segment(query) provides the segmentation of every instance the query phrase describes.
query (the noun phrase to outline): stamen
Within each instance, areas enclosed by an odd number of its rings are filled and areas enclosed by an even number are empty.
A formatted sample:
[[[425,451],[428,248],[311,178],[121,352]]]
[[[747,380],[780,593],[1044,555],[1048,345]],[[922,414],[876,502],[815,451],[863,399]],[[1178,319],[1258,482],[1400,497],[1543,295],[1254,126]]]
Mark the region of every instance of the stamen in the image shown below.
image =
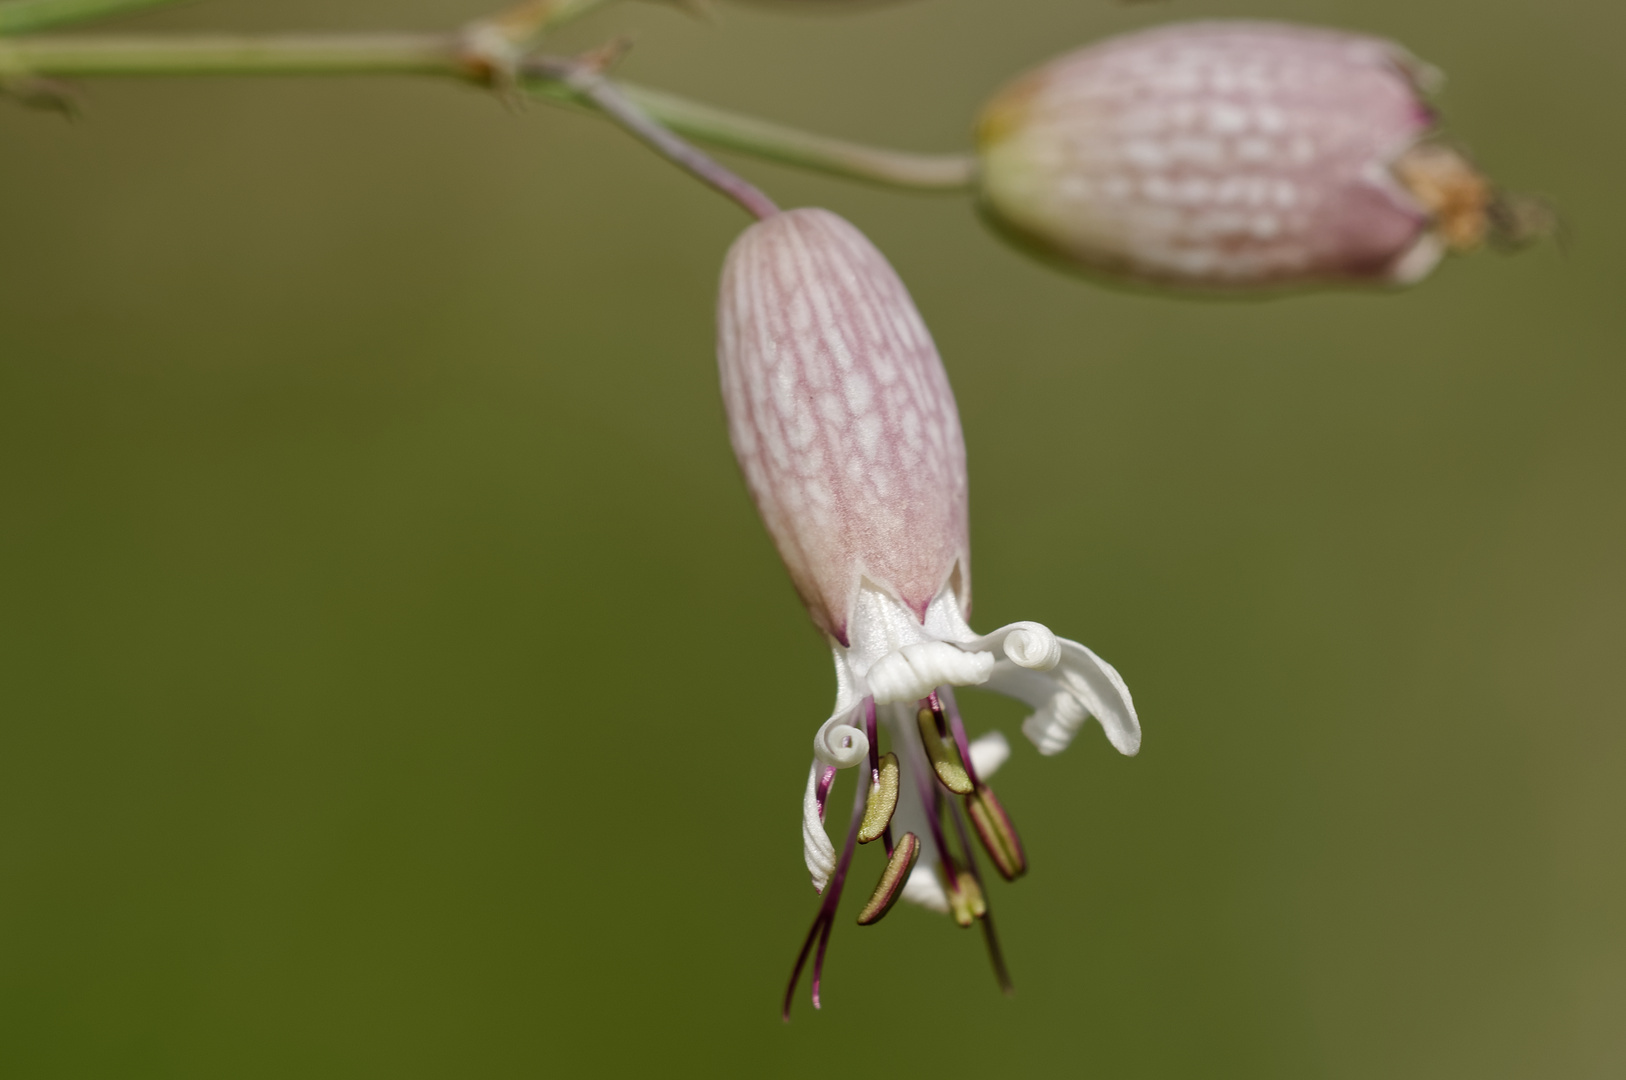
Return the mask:
[[[819,818],[822,823],[826,815],[826,808],[828,797],[838,770],[835,766],[826,765],[820,774],[815,791]]]
[[[985,784],[978,784],[976,792],[964,799],[965,807],[977,834],[989,856],[1002,876],[1008,881],[1012,881],[1026,873],[1028,868],[1024,850],[1014,826],[990,787]]]
[[[876,707],[873,696],[865,699],[865,730],[869,745],[870,765],[872,777],[872,785],[879,785],[881,781],[881,764],[878,756],[879,750]],[[888,858],[892,857],[894,848],[889,812],[888,823],[881,829],[881,835]],[[870,840],[860,840],[866,844]],[[892,754],[895,763],[897,758]],[[894,796],[894,811],[896,805]]]
[[[938,870],[948,895],[952,895],[956,889],[955,865],[952,854],[946,843],[942,829],[942,792],[931,773],[921,766],[920,755],[911,746],[908,751],[911,757],[911,774],[916,780],[918,792],[931,833],[930,840],[939,860]],[[900,729],[906,724],[907,706],[900,704],[897,708]]]
[[[820,907],[796,960],[783,1002],[782,1019],[788,1022],[795,989],[814,941],[818,940],[811,986],[813,1007],[819,1008],[822,968],[836,910],[856,846],[856,836],[863,820],[870,783],[869,775],[861,773],[854,795],[854,804],[849,828],[835,872],[822,894]],[[827,785],[822,794],[828,796]]]
[[[985,916],[987,912],[986,900],[976,879],[969,871],[960,871],[956,877],[955,883],[956,887],[949,895],[952,913],[956,923],[963,928],[971,926],[976,919]]]
[[[923,745],[939,779],[945,787],[957,794],[966,795],[974,792],[974,785],[966,769],[960,750],[948,738],[942,709],[935,691],[930,697],[923,699],[917,713],[917,721]]]
[[[1443,144],[1425,142],[1412,146],[1395,161],[1393,168],[1398,179],[1434,217],[1436,230],[1452,251],[1468,251],[1480,246],[1486,238],[1490,225],[1490,209],[1496,194],[1489,181],[1461,151]]]
[[[864,700],[865,716],[865,732],[868,743],[869,763],[873,774],[879,769],[879,744],[877,726],[877,716],[874,698],[870,696]]]
[[[980,782],[973,765],[965,730],[952,689],[946,685],[934,691],[929,700],[933,706],[939,732],[943,734],[945,720],[954,745],[973,788]],[[958,794],[970,794],[966,791]]]
[[[914,867],[920,851],[920,839],[912,832],[903,835],[890,857],[872,897],[856,918],[859,925],[871,925],[877,922],[889,912],[902,894],[903,887]]]
[[[991,963],[1000,989],[1006,996],[1013,996],[1015,992],[1014,984],[1006,964],[996,931],[992,914],[988,912],[980,921]]]
[[[984,903],[984,909],[980,919],[986,945],[997,981],[1005,994],[1010,995],[1014,993],[1014,987],[995,930],[993,916]],[[950,802],[957,834],[966,857],[970,874],[980,889],[981,880],[975,857],[971,849],[963,818],[957,806]]]
[[[860,844],[867,844],[881,837],[888,827],[898,802],[900,778],[900,769],[897,755],[889,753],[880,759],[878,766],[874,771],[863,821],[857,837]]]
[[[834,909],[832,908],[823,926],[814,963],[811,986],[811,1000],[814,1008],[819,1010],[822,1006],[820,996],[822,977],[822,970],[828,944],[834,926]],[[850,850],[850,838],[848,846],[845,850]]]
[[[979,839],[1002,876],[1010,882],[1027,872],[1026,856],[1014,825],[989,786],[982,782],[975,771],[964,726],[952,689],[943,686],[937,693],[958,750],[976,790],[965,797],[965,805]]]
[[[1000,949],[1000,935],[993,933],[993,915],[985,902],[979,921],[982,926],[982,942],[989,947],[989,962],[993,967],[993,977],[1005,994],[1015,994],[1016,987],[1011,980],[1010,968],[1005,967],[1005,950]],[[977,868],[977,857],[971,854],[971,840],[966,835],[966,821],[959,813],[959,808],[952,801],[947,805],[954,814],[954,831],[959,834],[959,844],[966,852],[966,864],[979,891],[982,886],[982,875]]]

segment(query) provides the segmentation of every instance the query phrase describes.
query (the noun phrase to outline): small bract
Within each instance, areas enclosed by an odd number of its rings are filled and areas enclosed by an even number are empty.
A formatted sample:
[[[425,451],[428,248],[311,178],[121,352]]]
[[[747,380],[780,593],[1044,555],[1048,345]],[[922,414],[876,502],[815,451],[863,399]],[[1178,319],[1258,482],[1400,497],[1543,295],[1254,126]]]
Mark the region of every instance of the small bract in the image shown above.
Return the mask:
[[[1497,193],[1461,152],[1432,140],[1436,117],[1423,96],[1441,77],[1396,43],[1360,34],[1266,22],[1195,22],[1124,35],[1061,57],[1013,82],[987,105],[979,120],[980,188],[984,212],[1004,231],[1066,263],[1128,282],[1209,290],[1257,290],[1328,284],[1410,284],[1429,274],[1446,251],[1478,248],[1499,219]]]
[[[814,945],[813,1001],[817,1007],[824,952],[856,847],[879,839],[887,855],[877,885],[856,920],[871,926],[901,897],[984,929],[998,978],[1009,984],[993,933],[972,835],[1001,876],[1014,881],[1028,866],[1015,826],[987,782],[1010,751],[999,732],[969,740],[952,688],[976,684],[1019,698],[1034,709],[1022,728],[1043,755],[1061,752],[1091,716],[1121,753],[1135,754],[1142,738],[1129,692],[1117,672],[1083,645],[1057,637],[1039,623],[1016,623],[982,636],[971,629],[966,450],[954,398],[933,341],[902,282],[879,251],[853,225],[822,209],[782,212],[752,226],[736,241],[726,261],[719,300],[719,361],[731,440],[752,496],[804,603],[833,650],[837,688],[835,708],[815,733],[803,801],[803,856],[822,904],[796,963],[784,1009]],[[858,768],[854,808],[839,857],[824,827],[826,803],[838,770]]]

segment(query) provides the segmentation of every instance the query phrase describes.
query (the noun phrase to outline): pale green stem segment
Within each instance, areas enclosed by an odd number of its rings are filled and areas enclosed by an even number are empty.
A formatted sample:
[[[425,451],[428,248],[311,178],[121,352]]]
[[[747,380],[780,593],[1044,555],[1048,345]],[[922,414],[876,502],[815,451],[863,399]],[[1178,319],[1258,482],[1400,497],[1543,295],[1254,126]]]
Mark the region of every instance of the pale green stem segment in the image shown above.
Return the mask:
[[[121,36],[117,37],[62,36],[0,40],[0,71],[27,75],[69,77],[130,76],[384,74],[474,76],[475,69],[461,51],[458,37],[444,34],[369,34],[365,35],[195,35],[172,37]]]
[[[0,35],[25,33],[73,23],[107,18],[174,3],[178,0],[10,0],[0,4]]]
[[[307,36],[39,37],[0,40],[0,74],[71,77],[229,75],[436,75],[483,83],[491,81],[490,66],[468,51],[466,38],[453,34],[372,34]],[[757,157],[893,187],[929,191],[963,191],[975,182],[975,160],[964,155],[923,155],[866,146],[826,137],[716,108],[659,91],[623,83],[611,84],[657,123],[690,138]],[[590,101],[541,60],[523,62],[517,74],[529,89],[543,97],[593,107]]]
[[[673,133],[627,97],[623,91],[600,73],[566,60],[547,72],[561,79],[580,96],[657,152],[737,203],[761,221],[779,213],[778,207],[761,191]]]
[[[0,5],[0,35],[28,33],[78,22],[87,22],[177,3],[184,0],[4,0]],[[544,31],[577,19],[612,0],[525,0],[485,21],[511,36],[517,42],[535,39]]]
[[[894,187],[951,192],[969,189],[975,181],[976,162],[971,156],[918,154],[872,147],[802,131],[768,121],[733,113],[657,90],[622,84],[623,91],[649,114],[673,130],[694,139],[761,158]],[[556,92],[549,85],[538,88],[544,94]]]

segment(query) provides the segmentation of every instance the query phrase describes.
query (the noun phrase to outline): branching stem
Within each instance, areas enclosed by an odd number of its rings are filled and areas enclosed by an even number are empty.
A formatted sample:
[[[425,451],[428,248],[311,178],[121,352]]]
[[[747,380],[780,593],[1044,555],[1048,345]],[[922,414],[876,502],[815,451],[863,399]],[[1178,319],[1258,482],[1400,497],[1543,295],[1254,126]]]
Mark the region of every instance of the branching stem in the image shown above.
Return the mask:
[[[493,82],[492,65],[469,51],[467,36],[457,34],[348,34],[344,35],[72,36],[0,37],[0,76],[66,77],[297,75],[399,75],[448,77],[486,86]],[[736,114],[659,91],[601,78],[599,84],[671,132],[709,144],[769,160],[897,188],[931,191],[964,191],[974,182],[975,162],[968,156],[914,154],[847,142]],[[517,73],[523,86],[538,96],[606,111],[605,104],[560,74],[558,59],[535,57],[522,61]],[[112,5],[116,0],[73,0],[78,3]],[[42,3],[46,0],[12,0],[16,3]],[[124,7],[133,7],[139,0],[124,0]]]
[[[597,72],[579,64],[536,58],[528,69],[558,79],[570,89],[659,153],[737,203],[760,220],[778,214],[778,208],[763,192],[659,124],[610,81]]]
[[[791,127],[727,111],[658,90],[623,84],[626,95],[671,129],[702,142],[772,161],[893,187],[923,191],[958,192],[970,189],[975,181],[976,160],[968,155],[929,155],[873,147],[802,131]]]

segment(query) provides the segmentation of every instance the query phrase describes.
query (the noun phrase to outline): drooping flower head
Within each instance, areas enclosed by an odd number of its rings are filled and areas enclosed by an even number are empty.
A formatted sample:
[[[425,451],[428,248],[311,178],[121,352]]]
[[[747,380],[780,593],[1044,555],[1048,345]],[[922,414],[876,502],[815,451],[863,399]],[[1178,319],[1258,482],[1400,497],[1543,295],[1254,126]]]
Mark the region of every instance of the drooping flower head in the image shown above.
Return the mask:
[[[733,245],[724,268],[719,302],[719,364],[732,444],[755,502],[812,618],[831,643],[837,675],[836,708],[816,733],[803,805],[804,860],[823,901],[786,993],[786,1014],[798,974],[817,942],[812,996],[817,1006],[823,955],[855,845],[882,840],[888,863],[858,922],[877,922],[900,897],[952,915],[963,927],[982,922],[1000,980],[1006,982],[970,837],[975,834],[997,870],[1010,880],[1026,871],[1026,857],[1013,824],[986,782],[1009,751],[998,732],[970,742],[952,688],[979,684],[1021,699],[1035,709],[1022,728],[1043,754],[1059,753],[1092,715],[1121,753],[1136,753],[1141,735],[1129,692],[1115,670],[1080,644],[1059,638],[1038,623],[1017,623],[981,637],[969,628],[970,576],[965,449],[954,398],[933,341],[903,284],[879,251],[855,227],[826,210],[783,211],[750,227]],[[826,800],[838,770],[861,765],[854,809],[840,857],[824,829]],[[880,724],[886,725],[891,752],[881,754]]]
[[[1211,290],[1240,290],[1326,284],[1408,284],[1428,275],[1446,250],[1472,250],[1497,231],[1516,241],[1522,200],[1503,198],[1460,151],[1433,140],[1436,118],[1424,95],[1441,81],[1438,73],[1393,42],[1358,34],[1273,22],[1189,22],[1123,35],[1065,55],[1019,78],[988,103],[978,124],[983,209],[1001,228],[1067,262],[1121,280]]]

